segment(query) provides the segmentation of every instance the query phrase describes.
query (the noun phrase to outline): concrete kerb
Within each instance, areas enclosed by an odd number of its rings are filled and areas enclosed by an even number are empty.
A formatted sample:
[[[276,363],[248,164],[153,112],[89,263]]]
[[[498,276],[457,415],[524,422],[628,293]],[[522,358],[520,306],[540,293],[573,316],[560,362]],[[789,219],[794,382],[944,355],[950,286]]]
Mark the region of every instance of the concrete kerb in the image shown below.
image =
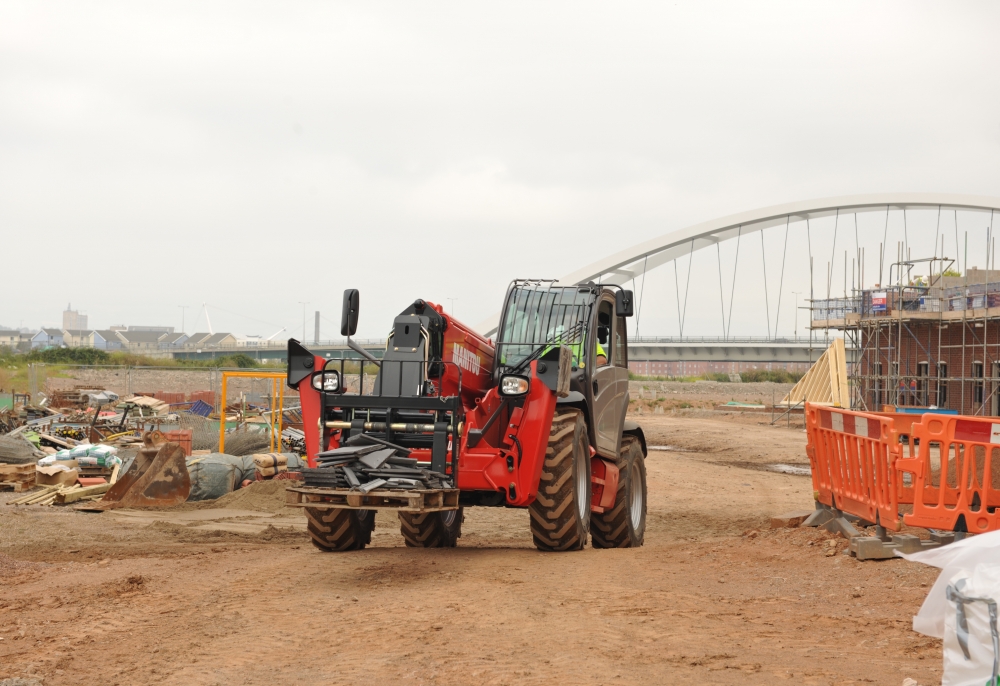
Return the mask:
[[[855,528],[854,523],[860,522],[864,527],[872,524],[816,501],[816,509],[810,517],[803,522],[802,526],[821,527],[832,533],[838,534],[849,540],[849,553],[860,560],[892,559],[897,551],[907,554],[938,547],[959,540],[964,536],[960,533],[930,530],[930,540],[923,540],[913,534],[900,534],[888,535],[884,527],[876,526],[877,536],[864,536]]]

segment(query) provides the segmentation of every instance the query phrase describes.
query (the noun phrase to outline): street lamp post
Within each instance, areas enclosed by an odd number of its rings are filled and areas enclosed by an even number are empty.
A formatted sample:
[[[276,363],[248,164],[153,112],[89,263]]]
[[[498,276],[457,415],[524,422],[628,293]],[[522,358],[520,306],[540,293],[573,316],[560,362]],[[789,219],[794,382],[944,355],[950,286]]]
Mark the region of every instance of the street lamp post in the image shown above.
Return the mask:
[[[302,341],[306,341],[306,306],[309,302],[298,301],[298,304],[301,304],[303,308],[303,315],[302,336]]]

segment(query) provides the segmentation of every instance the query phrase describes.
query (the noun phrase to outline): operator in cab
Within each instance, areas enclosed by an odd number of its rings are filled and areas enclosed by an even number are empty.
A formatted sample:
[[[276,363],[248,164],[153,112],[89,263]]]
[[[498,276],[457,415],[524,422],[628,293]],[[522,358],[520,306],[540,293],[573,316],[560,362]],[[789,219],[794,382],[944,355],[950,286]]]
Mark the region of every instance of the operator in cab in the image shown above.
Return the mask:
[[[596,344],[595,358],[597,367],[607,366],[608,362],[607,356],[605,350],[599,341]]]

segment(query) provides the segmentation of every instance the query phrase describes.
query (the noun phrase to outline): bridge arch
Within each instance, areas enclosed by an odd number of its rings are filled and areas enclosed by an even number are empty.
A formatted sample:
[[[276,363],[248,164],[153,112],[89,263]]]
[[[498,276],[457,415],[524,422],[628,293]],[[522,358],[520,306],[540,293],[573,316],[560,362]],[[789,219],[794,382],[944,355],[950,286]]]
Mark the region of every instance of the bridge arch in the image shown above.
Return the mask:
[[[944,193],[878,193],[835,197],[794,202],[747,211],[711,220],[662,235],[596,261],[560,278],[560,283],[571,284],[592,281],[621,285],[633,280],[644,272],[694,252],[742,235],[759,231],[793,220],[798,221],[832,216],[836,213],[851,213],[928,208],[954,209],[1000,213],[1000,198]],[[497,330],[500,315],[498,311],[475,327],[484,335],[493,336]]]

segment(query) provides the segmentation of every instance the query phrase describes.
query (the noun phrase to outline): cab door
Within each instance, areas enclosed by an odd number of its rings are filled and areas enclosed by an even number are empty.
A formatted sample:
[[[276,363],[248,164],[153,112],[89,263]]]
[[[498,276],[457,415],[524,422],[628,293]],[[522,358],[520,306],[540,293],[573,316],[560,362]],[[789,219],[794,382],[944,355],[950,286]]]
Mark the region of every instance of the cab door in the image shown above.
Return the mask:
[[[618,346],[616,319],[614,315],[614,300],[605,295],[599,304],[594,335],[589,343],[591,358],[594,368],[591,376],[594,401],[594,430],[596,441],[596,450],[605,457],[617,458],[628,385],[627,362],[624,344]],[[605,353],[608,362],[602,365],[598,363],[600,349]]]

